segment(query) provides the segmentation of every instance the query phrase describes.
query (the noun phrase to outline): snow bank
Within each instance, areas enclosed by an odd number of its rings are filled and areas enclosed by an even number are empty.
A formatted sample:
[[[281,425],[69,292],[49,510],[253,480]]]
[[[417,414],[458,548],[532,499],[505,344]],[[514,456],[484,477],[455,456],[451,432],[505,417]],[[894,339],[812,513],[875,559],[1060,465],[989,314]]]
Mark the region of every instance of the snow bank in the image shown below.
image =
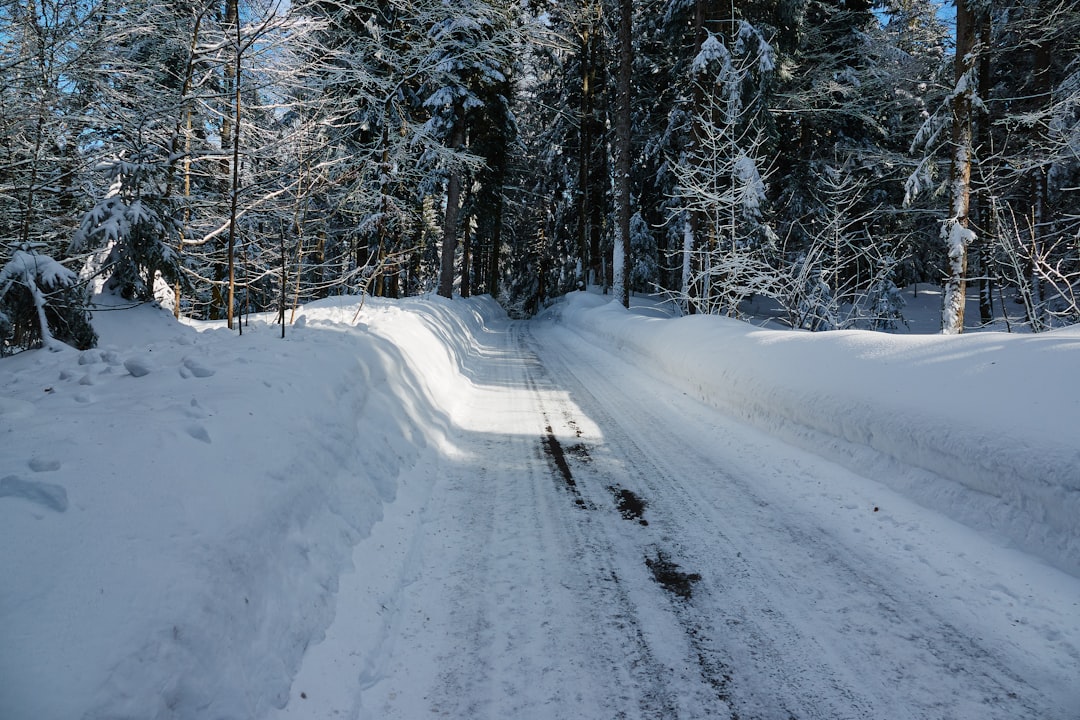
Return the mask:
[[[351,563],[353,545],[367,536],[419,457],[445,445],[449,414],[462,398],[457,374],[487,314],[499,311],[487,300],[444,302],[437,298],[389,304],[368,300],[357,326],[352,323],[357,301],[354,297],[309,305],[283,341],[275,325],[254,321],[241,337],[215,323],[178,324],[165,312],[147,307],[97,312],[100,348],[84,352],[31,352],[0,361],[0,614],[0,718],[255,718],[287,702],[291,682],[307,645],[318,641],[333,618],[338,575]]]
[[[577,292],[552,310],[554,316],[593,340],[601,342],[696,397],[765,430],[849,466],[967,524],[997,533],[1069,573],[1080,576],[1080,435],[1080,386],[1070,380],[1080,363],[1080,329],[1068,329],[1035,336],[983,333],[959,336],[903,336],[857,331],[814,333],[758,329],[730,318],[698,316],[673,319],[643,318],[601,297]]]

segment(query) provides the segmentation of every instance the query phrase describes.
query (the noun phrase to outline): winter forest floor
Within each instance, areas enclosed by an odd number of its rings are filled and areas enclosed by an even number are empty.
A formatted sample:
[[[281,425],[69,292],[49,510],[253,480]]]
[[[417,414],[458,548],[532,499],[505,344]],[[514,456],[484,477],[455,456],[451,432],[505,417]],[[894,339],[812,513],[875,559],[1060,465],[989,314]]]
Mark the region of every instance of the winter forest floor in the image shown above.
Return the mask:
[[[776,331],[720,318],[663,319],[653,306],[628,313],[597,295],[575,294],[532,321],[510,322],[489,299],[367,301],[354,325],[355,298],[309,305],[282,341],[274,325],[255,320],[240,338],[214,323],[180,323],[149,307],[98,313],[101,348],[83,353],[37,351],[0,360],[0,714],[3,718],[753,718],[1018,718],[1075,720],[1080,714],[1080,451],[1080,387],[1066,383],[1080,359],[1080,331],[1068,329],[1036,336],[988,332],[957,337]]]

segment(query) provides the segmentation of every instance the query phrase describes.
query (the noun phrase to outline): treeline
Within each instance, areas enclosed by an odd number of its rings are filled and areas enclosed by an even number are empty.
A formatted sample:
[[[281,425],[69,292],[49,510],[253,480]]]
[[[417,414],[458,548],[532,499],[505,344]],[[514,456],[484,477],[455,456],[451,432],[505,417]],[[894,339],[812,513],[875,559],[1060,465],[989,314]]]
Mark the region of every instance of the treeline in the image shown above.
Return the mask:
[[[572,3],[498,0],[349,2],[0,0],[0,337],[6,350],[61,340],[82,347],[94,342],[84,309],[89,292],[105,288],[138,302],[157,298],[187,316],[226,320],[232,328],[244,313],[275,310],[284,324],[296,304],[332,294],[492,293],[513,312],[528,314],[552,297],[586,284],[669,295],[687,312],[736,314],[751,295],[772,297],[794,328],[889,328],[901,317],[898,287],[918,281],[946,287],[943,330],[958,331],[964,321],[948,303],[970,282],[979,283],[982,319],[989,322],[997,304],[1020,302],[1033,330],[1080,319],[1075,293],[1080,285],[1080,10],[1067,0],[960,0],[952,27],[930,0],[591,1]]]

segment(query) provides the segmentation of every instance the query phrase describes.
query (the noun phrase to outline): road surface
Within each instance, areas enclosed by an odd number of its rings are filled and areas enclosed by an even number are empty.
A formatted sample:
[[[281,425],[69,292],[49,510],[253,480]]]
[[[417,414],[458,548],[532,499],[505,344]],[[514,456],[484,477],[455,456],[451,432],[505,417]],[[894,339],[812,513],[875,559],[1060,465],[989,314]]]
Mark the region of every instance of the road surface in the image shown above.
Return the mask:
[[[551,321],[501,323],[479,338],[476,356],[463,359],[464,381],[475,385],[467,405],[456,409],[447,449],[417,468],[372,534],[354,552],[355,571],[341,578],[336,620],[323,642],[310,648],[282,717],[555,719],[664,718],[818,719],[1077,720],[1080,716],[1080,601],[1075,580],[898,495],[879,483],[741,425]]]

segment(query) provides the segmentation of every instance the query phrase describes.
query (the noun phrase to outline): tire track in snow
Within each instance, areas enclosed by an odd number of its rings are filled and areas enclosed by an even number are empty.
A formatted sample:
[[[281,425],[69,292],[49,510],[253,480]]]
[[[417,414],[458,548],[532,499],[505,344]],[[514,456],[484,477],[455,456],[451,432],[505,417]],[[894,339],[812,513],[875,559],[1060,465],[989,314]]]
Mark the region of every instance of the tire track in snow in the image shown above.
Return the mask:
[[[668,547],[704,577],[693,601],[676,607],[696,645],[704,649],[701,662],[733,667],[732,694],[742,718],[785,718],[939,717],[1018,718],[1069,717],[1039,701],[1039,691],[1011,668],[1008,660],[980,641],[970,628],[965,632],[925,598],[898,584],[870,553],[843,544],[828,531],[784,507],[773,513],[767,500],[753,486],[754,459],[739,458],[740,449],[730,442],[725,451],[733,461],[721,468],[715,448],[729,430],[715,414],[698,410],[698,416],[717,424],[710,444],[704,431],[689,439],[668,427],[670,420],[693,405],[688,402],[636,402],[625,385],[630,376],[595,348],[580,356],[553,330],[542,330],[543,344],[526,335],[526,341],[603,430],[604,446],[590,450],[595,465],[626,467],[625,483],[650,503],[650,526],[660,528]],[[753,540],[772,535],[765,548],[775,548],[779,537],[791,555],[786,558],[769,557]],[[578,486],[589,488],[588,468],[582,468]],[[788,472],[806,472],[797,462],[784,461]],[[813,636],[832,623],[825,637]],[[756,462],[764,473],[771,464]],[[613,376],[625,383],[615,387]]]
[[[619,628],[647,659],[642,679],[654,688],[643,693],[641,707],[644,717],[736,717],[728,708],[730,676],[725,665],[703,643],[694,624],[685,617],[685,604],[676,601],[670,610],[682,635],[685,646],[681,675],[678,690],[657,684],[658,679],[671,674],[673,669],[656,660],[654,651],[637,621],[619,624]],[[599,504],[584,498],[551,427],[550,414],[542,400],[541,386],[554,386],[549,370],[539,361],[532,338],[522,324],[516,324],[513,329],[515,339],[523,355],[538,358],[529,363],[529,386],[538,395],[547,433],[543,443],[552,463],[553,473],[560,475],[578,507],[596,510]],[[701,576],[679,572],[678,567],[662,549],[652,547],[637,556],[660,586],[684,599],[690,596],[689,584]],[[620,611],[618,617],[630,618],[636,615],[634,603],[626,592],[618,571],[612,570],[611,579]],[[563,424],[575,439],[583,435],[569,403],[563,401],[558,408]],[[626,491],[616,485],[603,486],[613,497],[614,506],[625,520]],[[598,547],[594,538],[591,553],[613,558],[614,552]],[[586,445],[579,445],[579,459],[584,463],[589,456]],[[615,542],[623,541],[627,547],[636,548],[639,543],[626,543],[621,532]],[[632,518],[647,526],[647,522],[631,511]],[[668,636],[661,639],[665,644],[678,645]],[[664,579],[664,572],[670,576],[680,575],[679,580]]]
[[[638,609],[626,590],[618,570],[614,551],[606,537],[586,531],[596,529],[587,516],[571,516],[566,529],[574,536],[575,564],[581,570],[580,577],[583,581],[577,589],[581,605],[589,610],[592,626],[603,635],[614,634],[613,643],[619,651],[609,659],[617,673],[620,656],[623,663],[621,684],[633,694],[624,698],[633,702],[637,711],[633,716],[644,718],[678,718],[677,690],[668,687],[664,680],[671,672],[656,657],[642,628]],[[519,323],[510,327],[514,345],[521,357],[525,358],[525,379],[530,392],[535,398],[544,423],[544,433],[540,443],[554,478],[561,479],[561,485],[577,509],[596,510],[596,505],[584,499],[570,468],[562,445],[552,426],[552,414],[544,398],[554,396],[551,378],[537,356],[521,339]],[[575,439],[583,434],[564,401],[556,404],[563,426]],[[630,717],[625,709],[620,709],[617,717]]]
[[[677,627],[662,592],[648,580],[640,555],[625,547],[601,514],[576,504],[563,470],[547,453],[564,437],[578,438],[580,431],[559,420],[573,414],[533,354],[523,352],[510,332],[486,336],[501,343],[477,376],[497,391],[472,410],[502,432],[463,432],[455,439],[462,457],[444,462],[444,476],[437,482],[424,517],[415,582],[403,590],[400,636],[381,680],[363,691],[363,716],[385,720],[433,714],[458,718],[666,718],[714,716],[715,705],[694,705],[688,672],[670,661],[669,638]],[[575,456],[562,455],[566,474]]]

